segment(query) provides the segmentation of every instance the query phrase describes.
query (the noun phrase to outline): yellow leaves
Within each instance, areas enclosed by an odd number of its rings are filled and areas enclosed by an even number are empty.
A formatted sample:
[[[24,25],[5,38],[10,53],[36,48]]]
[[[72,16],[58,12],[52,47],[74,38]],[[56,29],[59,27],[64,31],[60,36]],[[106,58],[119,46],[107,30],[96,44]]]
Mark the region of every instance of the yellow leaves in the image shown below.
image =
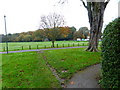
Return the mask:
[[[60,32],[63,37],[67,37],[70,32],[71,32],[69,28],[70,27],[60,27]]]

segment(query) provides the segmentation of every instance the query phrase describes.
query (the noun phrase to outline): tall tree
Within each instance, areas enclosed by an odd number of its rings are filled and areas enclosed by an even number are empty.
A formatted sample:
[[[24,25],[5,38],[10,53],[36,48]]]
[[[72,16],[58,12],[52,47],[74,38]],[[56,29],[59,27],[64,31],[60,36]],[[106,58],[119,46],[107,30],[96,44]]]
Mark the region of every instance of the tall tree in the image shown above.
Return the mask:
[[[74,36],[74,40],[76,40],[78,38],[82,39],[81,40],[86,37],[84,35],[84,34],[80,32],[80,29],[79,31],[75,31],[73,35]]]
[[[44,41],[45,37],[46,38],[44,34],[44,31],[41,29],[34,31],[33,36],[34,39],[32,40],[37,41]]]
[[[26,35],[24,35],[23,40],[23,41],[28,42],[32,41],[32,36],[28,34]]]
[[[73,26],[71,27],[69,27],[71,32],[69,34],[66,38],[70,40],[73,40],[74,36],[73,38],[74,33],[76,30],[77,29]]]
[[[70,28],[66,26],[64,27],[59,27],[60,38],[59,36],[58,40],[59,39],[63,38],[64,39],[68,37],[68,36],[71,32]]]
[[[88,39],[87,38],[89,35],[89,31],[87,27],[82,27],[80,28],[79,29],[79,33],[83,34],[84,35],[84,39]]]
[[[52,47],[54,47],[54,43],[56,39],[60,37],[61,33],[59,32],[59,28],[57,27],[62,27],[63,26],[65,22],[63,16],[59,14],[53,13],[54,14],[50,14],[46,16],[42,16],[41,19],[41,23],[40,27],[44,30],[45,34],[46,37],[52,41]]]
[[[88,11],[88,15],[90,26],[90,36],[89,45],[87,49],[86,50],[86,51],[97,52],[98,50],[98,41],[100,37],[101,29],[102,31],[103,22],[103,18],[105,9],[110,0],[86,0],[86,2],[83,0],[79,0],[81,1],[82,1],[82,2],[84,6],[87,10]],[[62,4],[66,1],[68,0],[60,0],[60,1]]]
[[[103,24],[103,18],[105,9],[110,0],[104,1],[106,0],[86,0],[88,1],[86,6],[85,3],[83,0],[81,0],[84,6],[87,10],[88,11],[88,15],[90,26],[90,36],[89,45],[87,49],[85,50],[90,51],[94,51],[94,52],[98,51],[98,43],[100,36]]]

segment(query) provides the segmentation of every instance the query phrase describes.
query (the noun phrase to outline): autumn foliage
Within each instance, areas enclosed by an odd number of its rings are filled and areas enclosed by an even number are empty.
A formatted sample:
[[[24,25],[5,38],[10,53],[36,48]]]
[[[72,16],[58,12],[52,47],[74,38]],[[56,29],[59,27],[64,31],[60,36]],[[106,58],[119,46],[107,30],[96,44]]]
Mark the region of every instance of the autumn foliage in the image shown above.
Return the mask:
[[[69,27],[60,27],[60,31],[61,37],[66,38],[68,35],[69,34],[72,32],[70,31]]]
[[[72,27],[66,27],[68,26],[64,27],[58,27],[57,30],[53,30],[52,28],[50,29],[46,32],[45,30],[41,29],[34,31],[24,32],[20,33],[8,34],[8,35],[7,39],[6,36],[2,34],[3,35],[0,35],[1,38],[2,36],[2,42],[5,42],[6,40],[6,39],[10,42],[26,42],[35,41],[39,41],[52,40],[50,39],[54,36],[57,40],[61,40],[62,39],[66,40],[67,37],[68,39],[68,35],[71,34],[72,31],[69,29]],[[71,38],[73,38],[72,36]]]

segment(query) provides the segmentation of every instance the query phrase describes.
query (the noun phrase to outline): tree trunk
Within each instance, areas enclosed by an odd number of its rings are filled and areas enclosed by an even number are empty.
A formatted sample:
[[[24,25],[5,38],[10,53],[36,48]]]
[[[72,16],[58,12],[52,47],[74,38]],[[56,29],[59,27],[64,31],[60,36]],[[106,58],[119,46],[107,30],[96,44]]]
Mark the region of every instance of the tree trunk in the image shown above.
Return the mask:
[[[54,40],[52,40],[52,47],[56,47],[54,45]]]
[[[94,52],[98,51],[98,43],[100,36],[103,24],[103,17],[105,9],[110,0],[98,0],[100,1],[96,0],[86,0],[87,4],[86,6],[86,3],[83,1],[85,0],[79,0],[82,1],[83,4],[85,8],[86,8],[88,12],[88,16],[90,25],[90,36],[89,45],[87,49],[85,50],[88,51],[92,51],[90,52],[94,51]],[[61,2],[64,3],[64,2],[65,1]],[[64,0],[66,1],[68,0]]]
[[[89,45],[87,49],[86,50],[86,51],[97,52],[98,50],[98,46],[100,35],[102,29],[103,23],[103,18],[105,7],[105,6],[104,2],[91,2],[93,3],[89,2],[87,4],[88,9],[87,7],[89,20],[90,26],[90,34]]]

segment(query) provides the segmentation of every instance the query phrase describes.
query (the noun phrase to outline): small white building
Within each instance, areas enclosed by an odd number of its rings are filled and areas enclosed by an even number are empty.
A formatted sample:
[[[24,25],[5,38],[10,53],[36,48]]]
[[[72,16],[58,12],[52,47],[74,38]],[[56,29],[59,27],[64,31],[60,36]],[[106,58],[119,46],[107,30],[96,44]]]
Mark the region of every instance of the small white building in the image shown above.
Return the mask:
[[[89,39],[85,39],[84,41],[89,41]]]
[[[77,41],[81,41],[81,39],[79,38],[77,38]]]

